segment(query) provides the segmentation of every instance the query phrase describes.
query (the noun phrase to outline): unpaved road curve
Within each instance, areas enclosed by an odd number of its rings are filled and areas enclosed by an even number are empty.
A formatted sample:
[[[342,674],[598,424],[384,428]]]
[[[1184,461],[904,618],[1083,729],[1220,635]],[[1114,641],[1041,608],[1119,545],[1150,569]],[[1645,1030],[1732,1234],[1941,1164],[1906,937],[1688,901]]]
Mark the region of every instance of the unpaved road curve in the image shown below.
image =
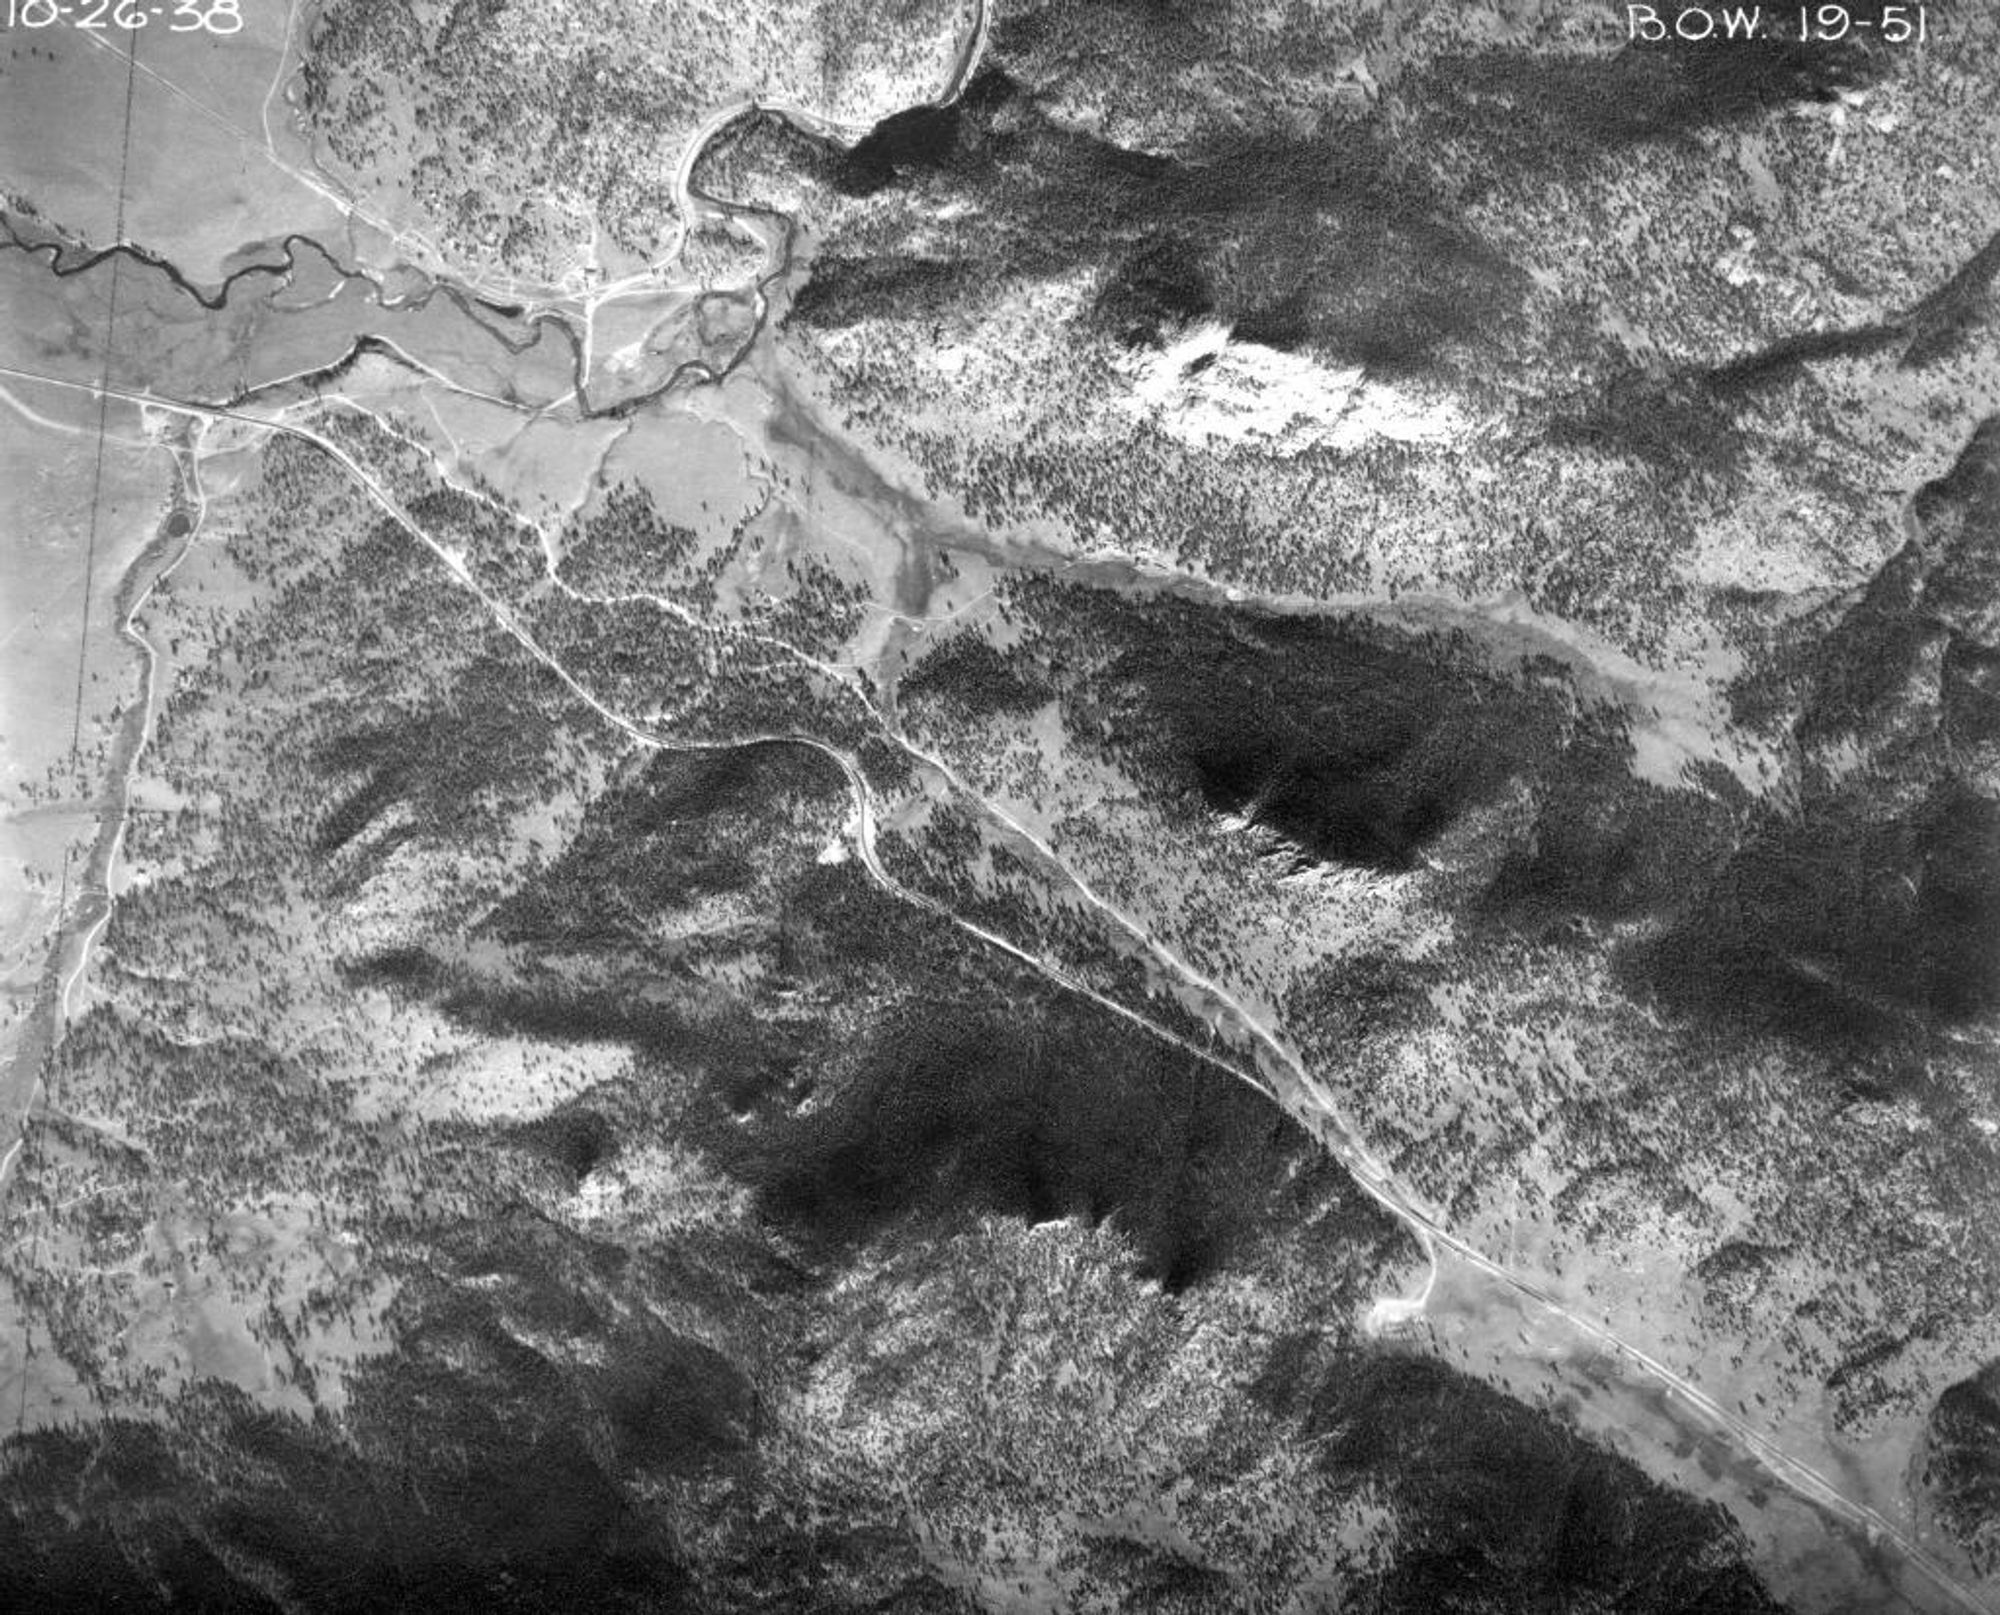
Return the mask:
[[[456,557],[406,514],[363,464],[325,435],[299,423],[239,410],[192,405],[111,388],[108,395],[202,420],[229,419],[312,443],[339,465],[396,524],[430,551],[459,585],[475,595],[499,624],[599,717],[641,745],[662,751],[711,752],[778,744],[803,745],[839,766],[854,802],[855,846],[866,873],[888,894],[937,916],[1043,976],[1287,1106],[1335,1154],[1365,1192],[1406,1226],[1430,1259],[1433,1277],[1441,1248],[1510,1293],[1550,1313],[1673,1394],[1692,1424],[1723,1434],[1782,1485],[1873,1540],[1889,1544],[1952,1605],[1976,1615],[1994,1615],[1992,1607],[1893,1521],[1844,1495],[1825,1475],[1791,1456],[1655,1357],[1621,1339],[1614,1331],[1574,1312],[1535,1279],[1511,1271],[1453,1233],[1372,1154],[1339,1116],[1297,1056],[1236,997],[1191,966],[1095,891],[1030,829],[965,785],[948,764],[888,730],[919,765],[935,769],[966,799],[1033,849],[1039,859],[1178,978],[1221,1007],[1282,1080],[1275,1082],[1199,1046],[1093,988],[1062,968],[898,881],[879,861],[874,797],[856,756],[818,736],[794,732],[772,732],[707,741],[676,739],[614,710],[536,640],[507,605],[482,589]],[[823,675],[832,670],[784,642],[753,634]],[[1,373],[96,393],[98,388],[0,367]]]
[[[1918,1543],[1878,1512],[1845,1496],[1824,1474],[1794,1458],[1663,1362],[1568,1307],[1536,1278],[1511,1271],[1459,1237],[1367,1147],[1283,1040],[1235,995],[1203,974],[1096,891],[1046,841],[970,786],[944,759],[928,754],[884,723],[885,733],[1014,839],[1172,975],[1223,1010],[1257,1057],[1249,1068],[1193,1043],[1044,958],[899,881],[882,865],[877,848],[877,813],[871,789],[856,756],[812,734],[777,732],[710,741],[674,739],[611,709],[535,640],[504,603],[488,596],[453,558],[412,521],[360,463],[324,435],[292,422],[228,408],[190,406],[171,400],[1,369],[2,373],[147,404],[197,420],[230,419],[311,442],[341,466],[400,527],[428,548],[518,641],[599,716],[639,744],[664,751],[720,751],[775,744],[803,746],[828,758],[841,770],[854,804],[854,841],[868,878],[896,899],[930,912],[1044,977],[1285,1105],[1324,1142],[1367,1194],[1408,1228],[1431,1262],[1424,1295],[1428,1295],[1444,1250],[1514,1299],[1544,1310],[1667,1390],[1693,1423],[1724,1435],[1782,1485],[1875,1540],[1889,1543],[1955,1607],[1974,1612],[1994,1610]],[[818,137],[849,144],[868,132],[787,104],[763,105],[748,98],[719,108],[692,134],[677,163],[673,185],[681,242],[701,202],[691,183],[701,152],[730,124],[753,111],[767,111]],[[57,997],[58,1020],[110,908],[108,876],[123,823],[123,797],[105,835],[102,865],[93,849],[91,898],[102,888],[102,906],[70,940],[74,948]],[[962,93],[982,58],[990,26],[988,0],[979,0],[949,78],[932,105],[947,105]],[[148,645],[147,693],[139,735],[123,768],[126,776],[150,729],[155,668]],[[781,641],[768,641],[848,689],[835,670]],[[20,1153],[18,1138],[0,1158],[0,1190]],[[130,611],[121,631],[134,634]]]
[[[1880,1513],[1845,1496],[1826,1475],[1795,1458],[1655,1357],[1571,1309],[1539,1283],[1500,1264],[1445,1227],[1438,1215],[1409,1193],[1335,1112],[1301,1061],[1233,995],[1190,966],[1097,893],[1031,830],[961,782],[948,765],[893,734],[915,761],[938,769],[963,795],[1024,840],[1085,899],[1191,986],[1226,1008],[1249,1038],[1278,1064],[1306,1103],[1304,1119],[1368,1195],[1407,1226],[1432,1264],[1426,1292],[1435,1276],[1438,1248],[1442,1246],[1474,1269],[1535,1304],[1667,1388],[1700,1421],[1729,1437],[1782,1484],[1874,1540],[1889,1542],[1954,1604],[1974,1615],[1992,1615],[1993,1608],[1910,1535]],[[401,526],[435,553],[529,652],[606,721],[650,748],[672,751],[714,751],[781,743],[803,746],[829,758],[842,769],[855,803],[857,851],[868,874],[888,894],[940,917],[1029,967],[1058,987],[1080,995],[1283,1104],[1286,1097],[1271,1084],[1088,986],[1070,973],[900,882],[883,867],[877,852],[875,802],[857,757],[811,734],[778,732],[714,741],[687,741],[661,735],[606,706],[514,620],[509,609],[479,589],[448,552],[406,516],[358,463],[318,433],[283,425],[333,454]],[[827,673],[818,661],[787,646],[802,663]],[[1299,1098],[1286,1108],[1299,1112]]]

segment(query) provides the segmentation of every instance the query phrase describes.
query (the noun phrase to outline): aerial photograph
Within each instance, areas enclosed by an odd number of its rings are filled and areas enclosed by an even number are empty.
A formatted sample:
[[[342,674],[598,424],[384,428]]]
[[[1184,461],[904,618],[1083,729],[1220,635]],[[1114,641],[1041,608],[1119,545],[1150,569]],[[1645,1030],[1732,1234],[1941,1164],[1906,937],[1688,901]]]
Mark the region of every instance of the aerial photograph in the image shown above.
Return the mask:
[[[0,0],[0,1615],[1777,1615],[2000,1615],[2000,0]]]

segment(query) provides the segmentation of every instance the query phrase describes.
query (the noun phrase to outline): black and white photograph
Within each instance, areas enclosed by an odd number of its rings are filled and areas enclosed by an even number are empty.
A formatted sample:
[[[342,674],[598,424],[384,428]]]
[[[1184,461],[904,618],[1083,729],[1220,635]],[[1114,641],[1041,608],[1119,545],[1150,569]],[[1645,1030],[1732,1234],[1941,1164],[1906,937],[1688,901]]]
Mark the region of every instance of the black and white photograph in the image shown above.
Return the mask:
[[[2000,1615],[2000,0],[0,0],[0,1613],[266,1615]]]

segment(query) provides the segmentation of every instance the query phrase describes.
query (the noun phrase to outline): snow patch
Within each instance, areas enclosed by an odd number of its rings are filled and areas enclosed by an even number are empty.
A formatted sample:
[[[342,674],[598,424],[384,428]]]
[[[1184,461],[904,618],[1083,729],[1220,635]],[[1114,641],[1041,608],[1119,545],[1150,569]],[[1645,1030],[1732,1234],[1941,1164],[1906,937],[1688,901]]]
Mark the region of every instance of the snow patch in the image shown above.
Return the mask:
[[[1363,1319],[1363,1333],[1372,1339],[1406,1332],[1424,1317],[1425,1300],[1421,1298],[1379,1297],[1374,1301]]]
[[[1170,435],[1190,443],[1251,443],[1289,455],[1319,446],[1351,451],[1377,439],[1411,443],[1446,441],[1464,435],[1472,424],[1451,401],[1373,379],[1359,366],[1335,367],[1253,343],[1231,342],[1229,326],[1209,320],[1192,326],[1162,350],[1132,354],[1121,363],[1131,382],[1127,412],[1152,421]]]

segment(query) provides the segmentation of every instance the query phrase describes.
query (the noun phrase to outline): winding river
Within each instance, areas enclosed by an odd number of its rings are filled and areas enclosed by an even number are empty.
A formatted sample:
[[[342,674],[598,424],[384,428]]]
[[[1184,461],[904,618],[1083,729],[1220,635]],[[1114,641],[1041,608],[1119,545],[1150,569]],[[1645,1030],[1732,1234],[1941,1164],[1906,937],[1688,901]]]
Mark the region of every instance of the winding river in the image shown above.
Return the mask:
[[[1111,998],[1060,964],[896,879],[877,854],[878,805],[856,754],[813,733],[772,732],[699,742],[665,733],[602,700],[579,672],[565,666],[349,453],[293,411],[302,398],[332,393],[360,344],[324,366],[228,397],[187,398],[0,368],[0,373],[151,407],[175,418],[179,489],[170,509],[122,584],[116,630],[136,651],[139,695],[118,718],[92,840],[51,948],[40,1001],[0,1091],[8,1115],[26,1120],[114,901],[134,771],[152,735],[164,674],[164,651],[142,624],[145,603],[198,539],[203,517],[200,434],[213,421],[233,421],[310,442],[331,459],[501,625],[596,712],[636,742],[660,750],[704,750],[784,744],[808,748],[839,768],[853,800],[853,846],[870,879],[898,900],[930,911],[1053,983],[1269,1095],[1318,1137],[1364,1191],[1405,1226],[1427,1263],[1406,1296],[1384,1298],[1376,1321],[1430,1340],[1432,1348],[1528,1399],[1561,1400],[1578,1426],[1674,1483],[1725,1502],[1770,1559],[1797,1561],[1800,1544],[1840,1541],[1817,1583],[1795,1562],[1789,1572],[1799,1595],[1830,1608],[1860,1584],[1918,1607],[1992,1609],[1908,1529],[1788,1452],[1671,1367],[1584,1313],[1535,1274],[1516,1270],[1473,1246],[1377,1156],[1275,1027],[1091,886],[1043,836],[978,791],[951,763],[907,737],[836,668],[781,640],[751,635],[862,706],[864,722],[903,751],[933,793],[967,807],[1199,1003],[1228,1037],[1228,1050],[1199,1047],[1139,1009]],[[818,138],[849,143],[862,134],[800,108],[741,100],[717,109],[682,153],[673,174],[680,244],[701,212],[737,207],[697,191],[692,178],[704,147],[738,119],[759,111],[782,117]],[[1001,548],[994,558],[1004,565],[1083,567],[1092,579],[1115,587],[1213,591],[1203,580],[1166,576],[1126,558],[1030,554]],[[574,391],[580,417],[588,419],[588,307],[581,333],[566,313],[520,314],[522,340],[539,340],[543,324],[559,328],[575,354]],[[981,0],[935,105],[949,105],[978,71],[990,24]],[[642,410],[667,392],[720,379],[714,367],[681,367],[618,412]],[[485,327],[508,317],[471,293],[443,286],[439,295]],[[68,262],[53,250],[22,243],[59,275],[90,274],[105,258]],[[258,275],[288,276],[297,255],[286,241],[284,263],[260,266]],[[788,220],[785,249],[772,274],[797,274]],[[18,1138],[0,1159],[0,1191],[19,1158]],[[664,598],[653,603],[706,630],[715,627]],[[1329,609],[1330,602],[1288,602],[1293,609]],[[847,442],[836,453],[866,454]]]

